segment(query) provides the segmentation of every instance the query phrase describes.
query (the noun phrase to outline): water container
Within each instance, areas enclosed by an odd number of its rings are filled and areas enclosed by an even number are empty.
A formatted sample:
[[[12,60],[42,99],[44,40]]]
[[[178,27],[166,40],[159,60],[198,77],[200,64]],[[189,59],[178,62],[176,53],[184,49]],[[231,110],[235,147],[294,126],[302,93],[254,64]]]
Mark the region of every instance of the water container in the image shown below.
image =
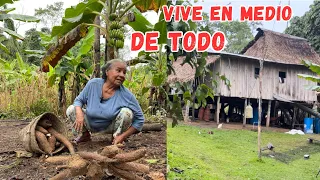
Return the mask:
[[[250,124],[257,124],[258,122],[258,116],[259,112],[258,114],[258,109],[259,108],[255,107],[253,109],[253,118],[250,119]]]
[[[319,134],[320,132],[320,118],[315,118],[314,121],[314,133]]]
[[[313,118],[304,118],[304,133],[308,134],[312,134],[313,132]]]

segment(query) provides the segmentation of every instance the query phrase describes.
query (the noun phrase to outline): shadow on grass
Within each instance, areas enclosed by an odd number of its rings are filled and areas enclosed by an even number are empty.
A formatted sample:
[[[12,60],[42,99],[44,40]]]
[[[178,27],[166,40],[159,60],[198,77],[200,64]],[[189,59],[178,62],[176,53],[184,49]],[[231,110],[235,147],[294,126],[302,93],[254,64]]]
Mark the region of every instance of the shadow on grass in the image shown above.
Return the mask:
[[[295,160],[299,159],[304,158],[304,155],[309,154],[309,155],[317,153],[319,153],[320,143],[315,143],[313,144],[308,144],[304,146],[295,147],[295,148],[288,151],[282,152],[272,152],[270,151],[266,153],[264,153],[261,155],[267,157],[271,158],[271,156],[275,156],[272,158],[275,159],[279,161],[287,164]]]

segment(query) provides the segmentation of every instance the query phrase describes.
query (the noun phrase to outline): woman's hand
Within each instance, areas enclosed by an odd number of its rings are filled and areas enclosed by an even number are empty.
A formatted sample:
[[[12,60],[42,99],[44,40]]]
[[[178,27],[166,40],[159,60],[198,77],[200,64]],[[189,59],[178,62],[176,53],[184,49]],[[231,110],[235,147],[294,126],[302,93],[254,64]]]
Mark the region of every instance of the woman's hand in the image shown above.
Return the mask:
[[[125,132],[119,135],[115,136],[112,144],[117,144],[121,143],[128,137],[137,131],[134,127],[130,126]]]
[[[114,145],[122,143],[125,139],[125,137],[122,133],[121,135],[117,135],[119,136],[114,137],[112,145],[113,143]]]
[[[81,107],[76,106],[76,119],[73,125],[73,126],[76,131],[76,132],[81,133],[84,125],[84,114],[81,108]]]

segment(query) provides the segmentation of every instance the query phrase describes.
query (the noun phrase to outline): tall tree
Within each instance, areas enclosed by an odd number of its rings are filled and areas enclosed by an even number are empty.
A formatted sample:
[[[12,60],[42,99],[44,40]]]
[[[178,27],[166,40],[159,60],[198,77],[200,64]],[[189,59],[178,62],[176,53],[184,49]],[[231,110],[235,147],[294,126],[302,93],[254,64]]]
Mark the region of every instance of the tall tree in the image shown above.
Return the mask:
[[[3,26],[4,27],[0,26],[0,47],[1,51],[0,52],[0,56],[13,55],[17,52],[19,52],[19,47],[18,49],[19,44],[15,39],[23,40],[24,39],[22,35],[17,34],[16,29],[15,29],[13,20],[21,21],[26,22],[39,22],[39,19],[36,18],[31,16],[10,13],[16,9],[14,8],[10,8],[8,9],[6,5],[7,3],[12,4],[14,0],[6,0],[4,1],[0,1],[0,22],[3,22]],[[13,44],[13,49],[16,48],[13,52],[7,48],[5,44],[1,43],[7,40],[6,44],[7,43],[9,43]],[[8,37],[4,35],[9,35],[9,40],[6,38]]]
[[[27,50],[45,50],[45,49],[41,44],[41,40],[39,32],[34,28],[31,28],[25,32],[25,38],[23,42],[22,43],[22,49]],[[31,55],[27,57],[27,60],[28,62],[36,65],[39,66],[41,61],[41,57],[36,56],[32,55]],[[44,31],[46,31],[46,29],[42,29],[42,33]]]
[[[308,39],[308,40],[311,44],[312,47],[319,53],[320,53],[320,28],[319,30],[320,24],[320,1],[314,1],[314,3],[310,6],[310,10],[306,12],[303,16],[300,17],[296,16],[292,18],[290,22],[290,27],[286,28],[285,33],[296,36]]]
[[[60,24],[62,18],[64,13],[63,4],[65,3],[61,2],[53,2],[55,3],[46,6],[46,8],[41,8],[35,9],[35,16],[40,18],[41,20],[41,21],[45,27],[52,27],[56,25]]]

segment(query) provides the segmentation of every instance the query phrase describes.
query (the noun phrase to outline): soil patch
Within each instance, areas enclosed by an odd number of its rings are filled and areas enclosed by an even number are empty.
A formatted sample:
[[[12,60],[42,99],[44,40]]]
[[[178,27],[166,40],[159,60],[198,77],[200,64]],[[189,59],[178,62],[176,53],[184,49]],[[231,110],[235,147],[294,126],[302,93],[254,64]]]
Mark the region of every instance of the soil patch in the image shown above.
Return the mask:
[[[30,158],[17,158],[15,151],[24,150],[22,143],[19,139],[18,132],[30,122],[18,120],[0,120],[0,160],[0,179],[22,179],[26,180],[33,179],[47,179],[57,174],[56,165],[48,164],[43,161],[45,157],[34,155]],[[148,150],[145,158],[139,162],[150,166],[150,171],[160,172],[166,174],[166,129],[158,132],[154,131],[146,133],[141,133],[133,135],[125,141],[126,145],[124,149],[126,151],[130,151],[144,147]],[[111,144],[111,135],[96,133],[98,134],[93,134],[92,142],[81,143],[75,148],[79,151],[95,152],[103,147]],[[113,176],[106,176],[102,179],[118,179]],[[154,160],[155,158],[158,162],[149,164],[148,160]],[[68,155],[68,152],[63,152],[58,155]],[[72,179],[86,179],[82,176]],[[71,141],[72,137],[70,132],[69,138]]]

